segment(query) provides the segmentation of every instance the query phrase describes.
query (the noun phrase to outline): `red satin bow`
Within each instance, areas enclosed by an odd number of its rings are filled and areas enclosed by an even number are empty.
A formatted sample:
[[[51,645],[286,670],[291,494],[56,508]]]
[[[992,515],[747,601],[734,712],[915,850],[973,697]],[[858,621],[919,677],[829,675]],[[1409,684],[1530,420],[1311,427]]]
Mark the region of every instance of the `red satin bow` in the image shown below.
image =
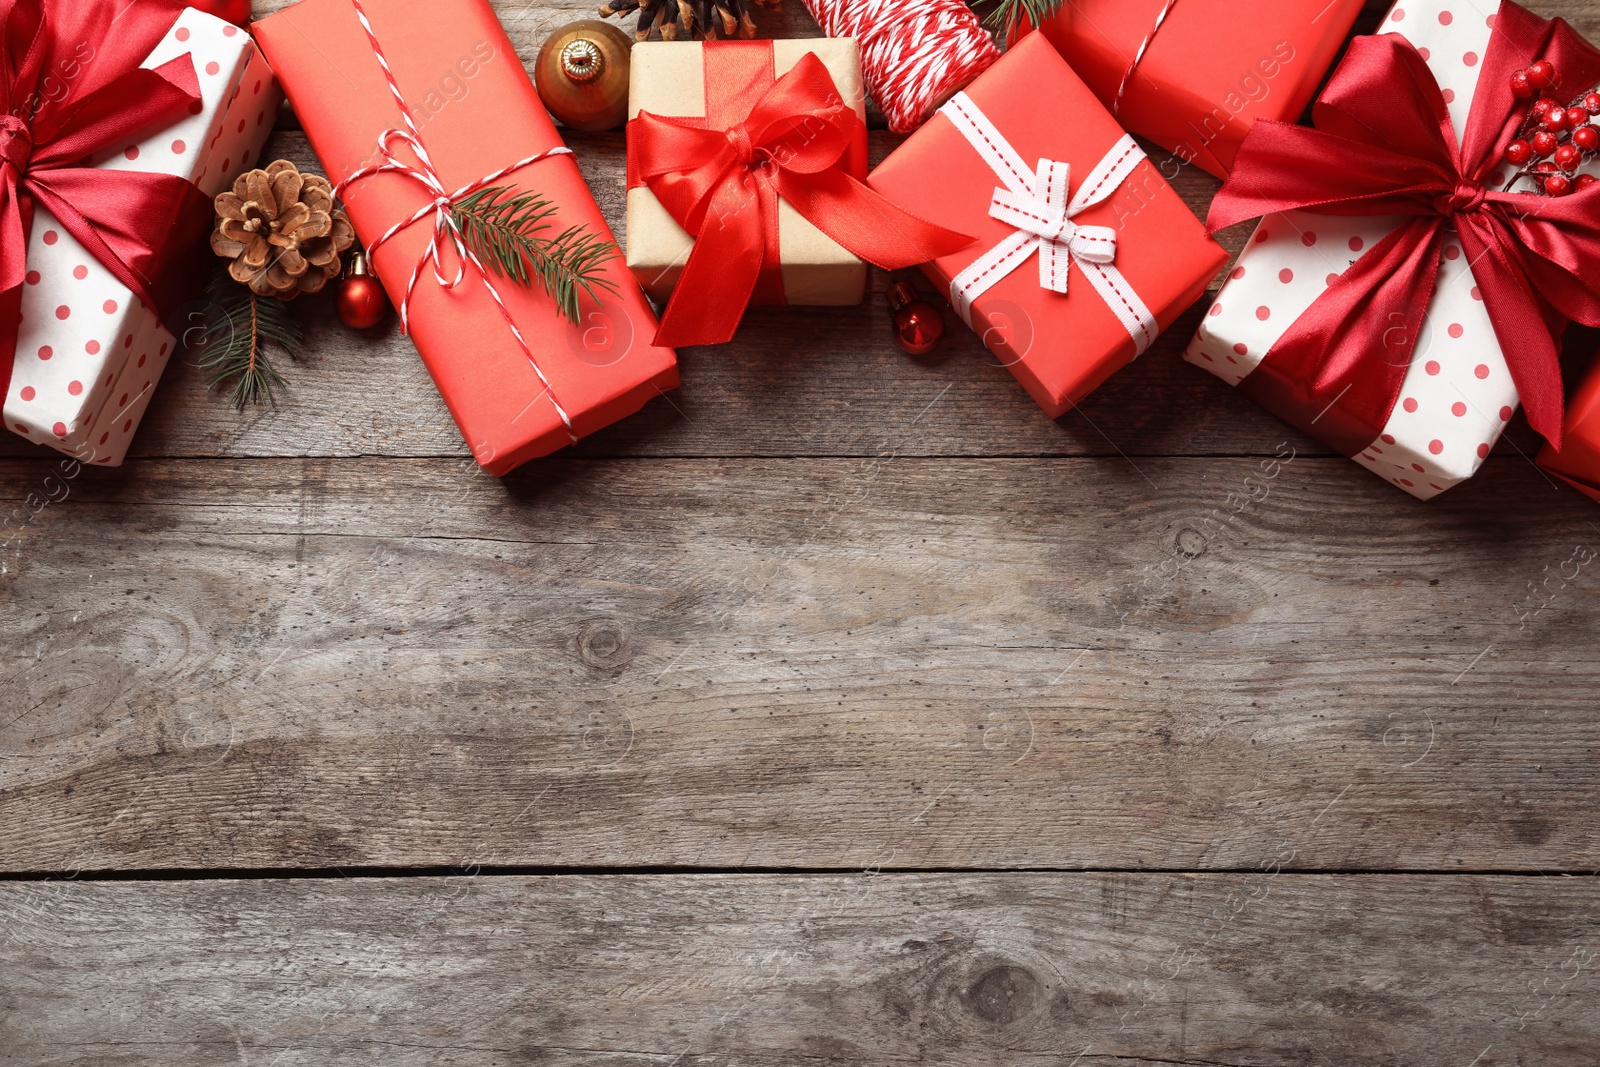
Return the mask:
[[[80,1],[47,5],[41,0],[0,0],[4,47],[0,54],[0,399],[7,391],[14,361],[21,291],[26,272],[26,253],[35,202],[44,206],[82,246],[142,300],[163,312],[172,311],[193,280],[188,264],[212,222],[207,200],[192,183],[175,175],[88,167],[89,157],[181,119],[201,103],[198,79],[187,55],[152,70],[139,67],[180,16],[184,5],[173,0],[144,0],[126,5]]]
[[[1600,188],[1560,198],[1503,192],[1485,185],[1531,105],[1511,93],[1509,75],[1540,57],[1554,62],[1568,94],[1600,82],[1600,54],[1560,19],[1547,22],[1508,0],[1500,5],[1460,148],[1437,82],[1417,50],[1399,34],[1356,38],[1314,110],[1315,129],[1259,120],[1247,135],[1230,177],[1214,200],[1207,222],[1211,232],[1266,214],[1296,209],[1336,215],[1402,215],[1406,220],[1352,264],[1284,334],[1240,386],[1278,411],[1307,412],[1318,436],[1353,456],[1380,434],[1398,398],[1436,282],[1447,226],[1455,226],[1532,427],[1559,448],[1563,400],[1557,337],[1565,318],[1600,326]]]
[[[764,89],[738,120],[710,129],[707,120],[663,117],[641,112],[628,128],[631,169],[695,241],[654,342],[665,347],[730,341],[761,277],[776,275],[779,197],[855,256],[889,270],[907,267],[959,250],[973,239],[906,213],[845,172],[839,165],[862,130],[859,114],[842,99],[823,62],[808,52],[790,71]],[[707,102],[750,97],[752,71],[764,64],[770,81],[771,42],[720,42],[703,45]]]

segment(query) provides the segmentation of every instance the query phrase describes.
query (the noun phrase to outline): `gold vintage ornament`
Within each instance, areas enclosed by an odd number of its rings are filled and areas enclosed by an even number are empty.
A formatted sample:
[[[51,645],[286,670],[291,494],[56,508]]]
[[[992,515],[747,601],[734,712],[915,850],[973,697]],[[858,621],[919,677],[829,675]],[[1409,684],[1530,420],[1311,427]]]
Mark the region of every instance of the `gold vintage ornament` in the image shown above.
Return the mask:
[[[627,120],[629,72],[631,41],[619,28],[599,20],[584,19],[560,27],[545,41],[535,62],[534,79],[539,94],[548,111],[569,128],[584,131],[600,131],[618,128]]]

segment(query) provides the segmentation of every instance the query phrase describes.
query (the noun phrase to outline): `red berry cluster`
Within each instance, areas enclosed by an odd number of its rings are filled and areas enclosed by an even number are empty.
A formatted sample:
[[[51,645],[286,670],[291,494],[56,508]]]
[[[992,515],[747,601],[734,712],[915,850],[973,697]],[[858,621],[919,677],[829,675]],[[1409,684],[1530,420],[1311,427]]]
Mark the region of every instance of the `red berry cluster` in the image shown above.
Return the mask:
[[[1509,189],[1524,177],[1534,180],[1546,195],[1561,196],[1589,187],[1600,180],[1591,175],[1574,175],[1585,158],[1600,152],[1600,128],[1591,123],[1592,117],[1600,114],[1600,92],[1590,91],[1564,107],[1557,98],[1543,93],[1558,86],[1559,79],[1555,66],[1547,60],[1539,60],[1510,76],[1511,89],[1518,98],[1524,99],[1538,95],[1517,137],[1508,144],[1503,157],[1505,162],[1519,169],[1504,188]]]

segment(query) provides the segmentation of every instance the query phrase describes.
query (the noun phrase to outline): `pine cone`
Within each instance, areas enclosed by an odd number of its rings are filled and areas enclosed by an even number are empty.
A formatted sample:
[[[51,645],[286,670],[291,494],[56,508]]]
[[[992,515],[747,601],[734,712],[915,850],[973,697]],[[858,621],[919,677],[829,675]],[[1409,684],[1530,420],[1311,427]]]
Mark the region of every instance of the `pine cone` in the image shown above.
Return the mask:
[[[781,0],[609,0],[597,10],[603,18],[639,11],[635,33],[636,40],[643,41],[655,35],[666,41],[678,40],[752,39],[756,36],[757,28],[751,12],[752,5],[776,7]]]
[[[231,260],[229,275],[260,296],[289,300],[303,292],[315,294],[342,271],[341,255],[354,243],[354,231],[344,211],[333,208],[332,186],[323,176],[300,173],[292,162],[280,159],[263,170],[253,170],[237,178],[232,190],[215,197],[216,220],[210,246],[217,255]]]

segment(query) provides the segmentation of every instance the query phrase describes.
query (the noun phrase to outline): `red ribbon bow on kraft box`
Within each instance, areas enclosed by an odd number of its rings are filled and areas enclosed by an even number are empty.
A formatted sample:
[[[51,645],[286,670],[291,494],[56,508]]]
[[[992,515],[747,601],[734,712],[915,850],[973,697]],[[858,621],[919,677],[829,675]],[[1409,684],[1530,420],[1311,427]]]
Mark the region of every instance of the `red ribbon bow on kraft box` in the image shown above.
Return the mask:
[[[636,45],[631,100],[636,117],[628,125],[629,261],[646,290],[660,295],[677,275],[657,343],[676,346],[730,341],[748,304],[850,304],[860,302],[865,273],[856,258],[889,269],[909,267],[968,245],[972,239],[899,209],[865,185],[865,125],[857,104],[849,103],[816,49],[829,50],[834,62],[851,71],[859,102],[859,77],[853,41],[778,42]],[[702,60],[703,116],[657,114],[647,109],[683,89],[683,64]],[[646,189],[684,233],[667,232],[637,205],[637,190]],[[694,241],[678,275],[676,251],[654,262],[648,245],[680,248],[686,236]],[[797,46],[806,48],[780,78],[777,72],[779,46],[789,59]],[[809,294],[803,272],[809,267],[825,277]],[[802,228],[785,207],[809,225]]]

